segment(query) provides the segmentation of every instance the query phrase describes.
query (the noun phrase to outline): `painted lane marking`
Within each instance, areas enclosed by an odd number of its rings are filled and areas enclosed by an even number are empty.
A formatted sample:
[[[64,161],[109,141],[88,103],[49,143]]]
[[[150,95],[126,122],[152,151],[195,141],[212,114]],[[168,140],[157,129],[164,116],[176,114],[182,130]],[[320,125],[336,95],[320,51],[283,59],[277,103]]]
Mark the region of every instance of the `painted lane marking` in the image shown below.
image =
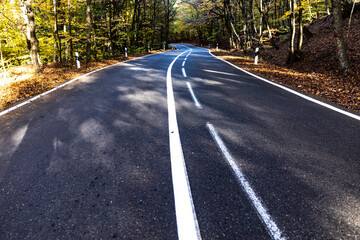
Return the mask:
[[[189,53],[187,54],[182,64],[182,71],[183,77],[187,77],[186,71],[185,70],[185,66],[184,68],[185,64],[185,63],[190,54],[192,53],[193,49],[190,49]]]
[[[192,97],[196,107],[199,109],[202,109],[203,108],[199,101],[198,100],[195,94],[194,93],[194,92],[191,86],[190,82],[187,82],[187,86],[190,93]]]
[[[172,83],[171,71],[174,64],[179,57],[188,51],[184,51],[175,58],[168,67],[166,80],[167,92],[168,115],[169,129],[170,152],[172,176],[176,215],[178,235],[178,240],[200,240],[201,238],[200,232],[194,206],[189,182],[185,164],[177,122],[175,102]]]
[[[82,78],[92,74],[106,69],[117,65],[120,65],[127,62],[131,61],[135,61],[135,60],[151,56],[158,54],[164,53],[166,52],[158,52],[160,53],[156,53],[147,55],[141,57],[137,57],[133,59],[131,59],[113,64],[87,73],[85,74],[70,80],[64,83],[59,85],[56,87],[45,92],[35,96],[27,100],[8,109],[0,112],[0,117],[19,108],[32,102],[40,98],[53,92],[70,84]]]
[[[183,77],[187,77],[185,70],[184,66],[183,68],[182,66],[182,71]]]
[[[213,70],[209,70],[206,69],[202,70],[207,72],[220,74],[234,76],[238,76],[238,74],[234,74],[230,73],[217,71]]]
[[[300,97],[317,104],[337,112],[357,120],[360,120],[360,116],[347,111],[341,109],[326,103],[313,98],[305,95],[301,93],[287,87],[271,81],[256,75],[241,68],[225,60],[218,57],[213,54],[212,54],[209,49],[209,54],[218,59],[242,71],[243,72],[248,74],[258,79],[287,91]]]
[[[187,59],[191,53],[192,53],[193,49],[190,49],[190,51],[186,56],[185,58]]]
[[[245,177],[241,169],[237,164],[235,160],[232,156],[224,143],[211,123],[207,123],[206,125],[212,137],[222,152],[224,157],[232,169],[235,175],[241,186],[247,195],[247,196],[256,210],[258,215],[267,228],[268,232],[273,239],[278,240],[284,240],[287,238],[284,237],[274,221],[272,219],[264,205],[263,205],[261,200],[256,194]]]

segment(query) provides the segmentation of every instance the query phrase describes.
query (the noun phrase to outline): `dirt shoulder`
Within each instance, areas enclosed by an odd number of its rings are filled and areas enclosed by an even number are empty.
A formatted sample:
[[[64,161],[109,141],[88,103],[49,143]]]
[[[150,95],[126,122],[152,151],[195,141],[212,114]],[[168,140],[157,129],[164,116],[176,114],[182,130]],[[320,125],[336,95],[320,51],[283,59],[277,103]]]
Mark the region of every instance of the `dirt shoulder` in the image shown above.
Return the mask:
[[[42,73],[36,76],[32,74],[34,68],[30,65],[21,66],[12,68],[7,71],[6,79],[0,78],[0,111],[8,108],[19,102],[47,91],[63,83],[89,72],[114,64],[127,60],[147,55],[149,53],[141,53],[137,54],[131,55],[128,58],[122,57],[96,62],[92,62],[88,64],[82,63],[80,70],[75,67],[63,66],[54,63],[42,66]],[[151,54],[162,52],[162,50],[158,50],[156,51],[151,51]]]
[[[310,72],[299,70],[299,69],[276,65],[263,60],[259,61],[258,65],[254,65],[254,59],[243,55],[239,52],[231,52],[227,51],[215,52],[214,50],[213,54],[238,66],[248,71],[270,80],[287,86],[297,91],[305,93],[336,104],[354,111],[360,112],[360,82],[358,79],[358,75],[352,69],[345,71],[332,70],[327,72],[323,71],[319,72]]]

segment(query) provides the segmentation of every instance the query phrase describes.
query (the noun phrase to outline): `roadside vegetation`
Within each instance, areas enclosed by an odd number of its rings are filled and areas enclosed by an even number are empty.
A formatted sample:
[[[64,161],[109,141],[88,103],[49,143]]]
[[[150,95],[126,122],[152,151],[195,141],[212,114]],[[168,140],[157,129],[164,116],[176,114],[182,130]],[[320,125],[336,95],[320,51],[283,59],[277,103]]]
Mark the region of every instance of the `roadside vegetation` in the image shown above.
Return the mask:
[[[174,7],[175,1],[145,0],[52,0],[48,1],[34,0],[0,0],[0,52],[1,56],[0,85],[0,110],[8,107],[17,102],[45,91],[86,72],[127,59],[126,55],[133,57],[164,50],[168,48],[170,29],[170,23],[175,14]],[[81,69],[76,69],[76,54],[80,55]]]
[[[123,61],[150,54],[161,52],[164,50],[154,50],[149,53],[146,52],[142,53],[132,54],[127,57],[119,57],[95,62],[95,61],[88,63],[82,63],[80,70],[75,66],[72,67],[55,63],[46,64],[41,66],[41,73],[37,74],[34,74],[34,67],[31,65],[24,65],[10,68],[7,73],[7,80],[0,83],[0,111],[5,109],[20,101],[21,101],[49,90],[65,82],[89,72],[106,66],[115,64]]]
[[[185,42],[212,49],[216,54],[249,70],[295,89],[341,105],[351,110],[360,111],[360,54],[360,0],[183,0],[179,1],[173,0],[52,0],[48,1],[32,0],[0,0],[0,51],[1,59],[0,82],[0,110],[9,107],[17,102],[45,91],[88,71],[124,60],[126,54],[133,56],[146,54],[150,51],[161,51],[172,42]],[[259,48],[260,61],[258,65],[253,64],[255,48]],[[82,68],[76,69],[76,53],[80,56]]]
[[[236,64],[245,69],[294,89],[340,105],[355,111],[360,111],[360,2],[355,0],[237,0],[211,1],[187,0],[182,2],[179,12],[178,26],[176,34],[182,41],[195,43],[199,46],[211,47],[214,54]],[[254,65],[255,48],[259,48],[259,65]],[[215,51],[217,46],[220,51]]]

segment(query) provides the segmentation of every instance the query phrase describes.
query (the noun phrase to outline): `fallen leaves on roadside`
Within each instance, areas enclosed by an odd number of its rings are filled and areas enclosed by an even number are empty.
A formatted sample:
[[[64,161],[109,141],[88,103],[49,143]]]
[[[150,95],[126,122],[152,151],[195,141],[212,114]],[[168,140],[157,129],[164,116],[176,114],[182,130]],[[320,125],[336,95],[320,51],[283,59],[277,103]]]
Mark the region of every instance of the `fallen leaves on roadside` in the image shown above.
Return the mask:
[[[327,16],[316,20],[308,26],[313,35],[309,40],[305,37],[302,50],[301,60],[297,61],[290,65],[286,64],[289,48],[289,41],[277,41],[278,49],[272,48],[270,42],[265,42],[263,47],[260,51],[261,60],[258,65],[254,65],[254,59],[248,56],[254,56],[253,50],[248,50],[246,55],[240,51],[230,51],[214,52],[214,54],[234,63],[247,70],[255,73],[268,79],[282,84],[294,89],[317,97],[342,106],[349,109],[360,112],[360,16],[360,12],[354,12],[350,30],[348,24],[344,25],[344,33],[348,48],[348,53],[351,64],[351,67],[343,71],[337,69],[338,65],[338,61],[336,55],[336,46],[333,34],[332,18]],[[346,23],[349,20],[345,19]]]
[[[224,59],[237,65],[246,70],[268,79],[282,84],[298,91],[300,91],[340,105],[349,109],[360,112],[360,82],[356,76],[360,76],[355,72],[355,68],[351,68],[345,71],[332,71],[312,72],[310,73],[284,66],[280,66],[263,61],[259,61],[259,65],[255,65],[252,59],[242,56],[237,52],[223,52],[214,52],[214,54]]]
[[[33,67],[30,65],[15,67],[9,70],[8,77],[11,80],[4,83],[1,82],[4,79],[0,79],[0,111],[1,110],[5,109],[16,103],[49,90],[67,81],[97,69],[123,61],[146,55],[148,53],[140,53],[129,56],[128,58],[120,57],[113,59],[96,62],[92,62],[88,64],[82,63],[80,70],[75,67],[63,66],[54,63],[42,66],[42,73],[38,75],[28,74],[34,72]],[[163,50],[158,50],[156,51],[151,51],[151,53],[161,52]]]

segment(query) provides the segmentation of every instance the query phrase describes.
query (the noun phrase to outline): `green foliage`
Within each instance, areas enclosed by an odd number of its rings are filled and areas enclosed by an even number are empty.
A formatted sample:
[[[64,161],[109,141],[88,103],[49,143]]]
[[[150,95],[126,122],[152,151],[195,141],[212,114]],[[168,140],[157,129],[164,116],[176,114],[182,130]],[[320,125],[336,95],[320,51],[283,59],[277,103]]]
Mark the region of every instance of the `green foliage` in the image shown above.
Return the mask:
[[[145,47],[141,47],[131,46],[129,50],[129,53],[139,53],[147,51]]]
[[[147,50],[147,46],[161,47],[166,40],[167,14],[169,10],[169,22],[175,15],[174,8],[175,0],[171,0],[168,7],[166,1],[154,0],[114,0],[110,1],[94,0],[91,3],[91,21],[92,25],[91,34],[91,55],[93,59],[106,58],[124,53],[124,48],[128,47],[130,52],[136,53]],[[64,63],[72,60],[70,45],[73,52],[78,51],[82,57],[86,55],[87,34],[86,11],[86,0],[69,0],[70,6],[67,0],[57,0],[57,15],[58,31],[54,32],[55,18],[53,1],[33,0],[32,4],[35,16],[37,38],[39,43],[40,58],[43,63],[51,62],[55,59]],[[30,59],[26,38],[26,29],[20,1],[2,0],[0,4],[0,40],[4,40],[2,48],[5,61],[14,64],[22,64]],[[69,14],[71,14],[71,22],[69,22]],[[71,26],[71,34],[69,31]]]
[[[22,27],[22,23],[19,12],[20,12],[20,6],[14,2],[8,1],[0,1],[0,39],[2,42],[2,49],[5,61],[8,65],[12,65],[16,64],[23,63],[28,60],[28,51],[25,36]],[[19,56],[26,56],[25,59]]]
[[[289,18],[291,13],[288,9],[288,4],[284,4],[289,1],[276,0],[254,0],[250,1],[246,0],[231,1],[223,0],[182,0],[178,9],[178,16],[174,23],[177,27],[173,27],[173,32],[174,40],[188,40],[192,41],[196,39],[201,42],[205,43],[226,42],[234,42],[238,44],[248,45],[254,42],[261,43],[260,36],[264,41],[264,36],[269,35],[268,26],[273,31],[275,27],[281,31],[288,31]],[[304,24],[309,24],[315,19],[327,15],[327,10],[325,6],[325,0],[297,0],[297,7],[295,11],[298,19],[300,9],[302,12],[302,17]],[[289,37],[285,34],[280,34],[280,39],[285,40]],[[327,0],[328,8],[331,8],[331,0]],[[234,26],[235,30],[231,27],[231,22]],[[236,35],[238,35],[242,43],[241,43]],[[252,1],[253,5],[249,5]]]

